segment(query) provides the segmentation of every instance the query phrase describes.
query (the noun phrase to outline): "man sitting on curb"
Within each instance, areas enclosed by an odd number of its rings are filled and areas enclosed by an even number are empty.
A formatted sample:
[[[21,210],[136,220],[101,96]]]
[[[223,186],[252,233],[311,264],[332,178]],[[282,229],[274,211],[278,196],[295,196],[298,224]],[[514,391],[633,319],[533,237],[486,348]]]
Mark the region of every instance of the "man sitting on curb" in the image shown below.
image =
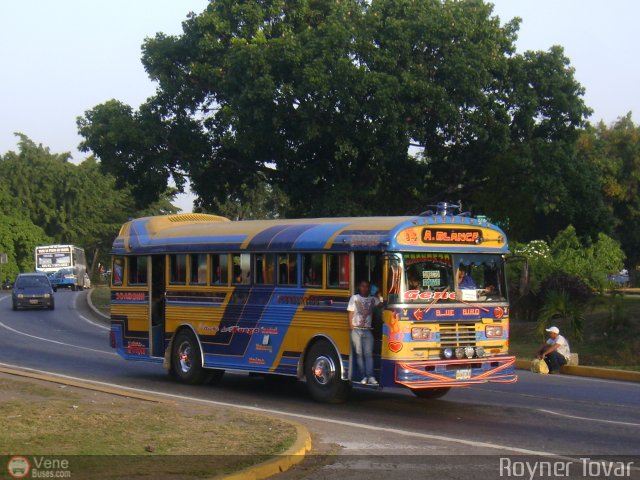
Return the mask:
[[[549,374],[556,374],[560,372],[560,367],[566,364],[570,357],[570,349],[568,341],[561,335],[558,327],[552,326],[544,331],[549,332],[549,339],[540,347],[536,353],[537,358],[544,359],[549,369]]]

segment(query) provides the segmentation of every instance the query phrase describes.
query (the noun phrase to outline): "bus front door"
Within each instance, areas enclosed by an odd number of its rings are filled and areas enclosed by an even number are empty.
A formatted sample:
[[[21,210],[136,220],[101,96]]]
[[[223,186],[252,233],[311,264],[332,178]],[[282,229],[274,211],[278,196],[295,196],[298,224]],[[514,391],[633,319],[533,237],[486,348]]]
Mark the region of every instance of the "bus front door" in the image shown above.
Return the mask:
[[[151,263],[151,271],[149,276],[151,293],[151,336],[150,340],[151,352],[151,357],[164,357],[165,341],[165,298],[166,292],[165,277],[165,255],[153,255]]]

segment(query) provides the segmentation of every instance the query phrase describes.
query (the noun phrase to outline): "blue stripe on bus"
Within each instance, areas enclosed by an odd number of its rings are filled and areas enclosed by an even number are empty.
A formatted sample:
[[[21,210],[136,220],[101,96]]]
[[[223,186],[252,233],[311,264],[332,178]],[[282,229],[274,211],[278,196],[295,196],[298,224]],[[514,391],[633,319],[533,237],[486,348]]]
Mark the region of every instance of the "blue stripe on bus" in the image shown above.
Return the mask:
[[[251,240],[247,248],[247,249],[252,250],[264,250],[268,249],[270,243],[273,238],[278,234],[283,231],[287,229],[291,225],[274,225],[263,230],[256,234]]]
[[[299,236],[292,246],[291,248],[307,250],[320,250],[324,249],[328,241],[339,231],[347,226],[347,223],[340,223],[338,224],[320,224],[306,231]]]
[[[304,225],[293,225],[285,230],[278,233],[274,236],[269,245],[269,248],[273,250],[281,250],[286,251],[290,250],[299,237],[307,231],[318,226],[315,224],[306,224]]]
[[[243,356],[253,335],[242,333],[233,333],[225,330],[235,326],[246,328],[252,328],[256,327],[275,288],[261,289],[236,287],[226,308],[219,326],[219,331],[208,339],[208,343],[203,345],[205,356],[219,354],[237,356]]]
[[[224,313],[217,333],[204,339],[203,348],[205,355],[205,366],[218,366],[225,365],[229,368],[235,367],[239,368],[250,367],[257,370],[268,371],[272,368],[289,328],[298,309],[298,304],[285,304],[279,303],[274,288],[263,288],[236,289]],[[255,334],[222,332],[234,326],[250,329],[257,328],[265,328],[266,334],[261,330]],[[287,290],[293,294],[303,296],[306,290]],[[268,344],[262,345],[265,335],[269,335]],[[240,295],[248,295],[243,302],[238,301]],[[229,356],[237,357],[234,362]],[[235,296],[237,303],[233,303]],[[275,329],[278,333],[271,333]]]

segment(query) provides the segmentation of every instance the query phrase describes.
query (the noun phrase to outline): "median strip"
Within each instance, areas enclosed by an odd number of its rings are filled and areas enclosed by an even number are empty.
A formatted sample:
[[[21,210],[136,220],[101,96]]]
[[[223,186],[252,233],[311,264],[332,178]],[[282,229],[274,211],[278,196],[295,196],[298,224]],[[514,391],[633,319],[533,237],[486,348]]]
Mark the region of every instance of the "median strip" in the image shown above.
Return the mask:
[[[291,421],[186,401],[178,401],[160,396],[65,378],[52,374],[0,366],[0,404],[6,424],[0,434],[1,456],[24,456],[34,461],[39,456],[68,459],[72,469],[83,475],[108,471],[119,477],[136,473],[136,478],[158,478],[179,471],[183,478],[194,478],[261,479],[286,470],[303,460],[312,445],[307,428]]]

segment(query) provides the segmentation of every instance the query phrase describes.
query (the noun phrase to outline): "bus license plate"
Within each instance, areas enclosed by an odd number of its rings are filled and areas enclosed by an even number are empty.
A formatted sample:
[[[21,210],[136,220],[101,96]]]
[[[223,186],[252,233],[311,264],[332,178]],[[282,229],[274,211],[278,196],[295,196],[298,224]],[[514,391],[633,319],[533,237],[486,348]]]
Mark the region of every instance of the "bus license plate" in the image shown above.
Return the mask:
[[[456,371],[456,379],[459,380],[467,380],[471,379],[471,369],[461,369]]]

